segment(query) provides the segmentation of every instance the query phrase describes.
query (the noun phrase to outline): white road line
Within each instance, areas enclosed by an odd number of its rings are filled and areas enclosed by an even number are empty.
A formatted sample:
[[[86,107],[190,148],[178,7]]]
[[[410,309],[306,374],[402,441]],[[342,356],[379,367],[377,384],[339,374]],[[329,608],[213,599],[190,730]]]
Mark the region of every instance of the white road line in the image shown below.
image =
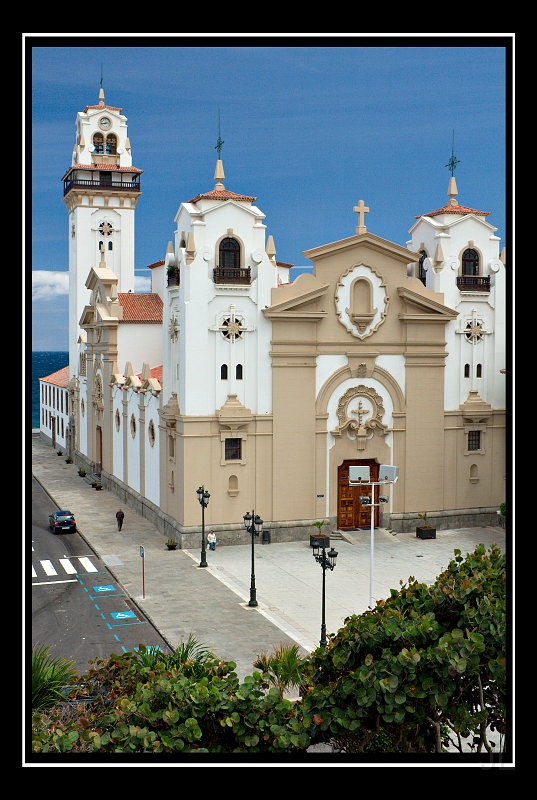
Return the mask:
[[[34,568],[32,564],[32,578],[33,578],[37,577],[37,573],[36,573]]]
[[[36,582],[31,585],[34,586],[39,586],[52,584],[56,584],[71,583],[71,582],[76,583],[78,582],[77,579],[67,579],[63,580],[53,581],[40,582]]]
[[[98,572],[98,570],[92,563],[89,558],[81,557],[78,558],[78,559],[87,572]]]
[[[58,574],[54,568],[50,560],[43,560],[40,562],[46,574],[50,576]]]
[[[67,574],[76,574],[77,572],[76,568],[72,564],[69,559],[63,558],[65,559],[60,559],[60,563]]]

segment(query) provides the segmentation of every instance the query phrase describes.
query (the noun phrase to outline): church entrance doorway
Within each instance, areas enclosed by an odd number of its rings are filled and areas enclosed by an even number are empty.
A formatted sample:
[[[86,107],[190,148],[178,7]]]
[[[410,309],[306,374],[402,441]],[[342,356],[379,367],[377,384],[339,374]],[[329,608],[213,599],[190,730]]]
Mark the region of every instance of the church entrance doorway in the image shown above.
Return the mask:
[[[370,466],[370,478],[373,482],[378,481],[379,465],[375,460],[351,460],[345,461],[338,468],[338,528],[342,530],[349,530],[361,528],[371,529],[371,506],[361,506],[359,496],[371,496],[371,486],[367,485],[359,486],[349,486],[349,466]],[[374,524],[377,528],[379,524],[379,507],[374,507]]]

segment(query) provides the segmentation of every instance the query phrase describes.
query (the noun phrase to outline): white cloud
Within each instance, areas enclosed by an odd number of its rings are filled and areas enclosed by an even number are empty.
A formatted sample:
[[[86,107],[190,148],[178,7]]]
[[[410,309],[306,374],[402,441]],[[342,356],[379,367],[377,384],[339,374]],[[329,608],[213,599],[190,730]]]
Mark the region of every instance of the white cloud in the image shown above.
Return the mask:
[[[32,273],[32,301],[37,301],[41,300],[45,301],[54,299],[61,295],[68,295],[69,291],[69,275],[68,271],[33,270]]]
[[[68,271],[33,270],[32,273],[32,301],[45,301],[52,300],[61,295],[68,295],[69,291],[69,275]],[[142,277],[134,277],[134,288],[135,292],[149,292],[151,288],[151,283],[150,278]]]
[[[134,292],[141,293],[150,292],[151,288],[151,279],[147,277],[138,277],[134,276]]]

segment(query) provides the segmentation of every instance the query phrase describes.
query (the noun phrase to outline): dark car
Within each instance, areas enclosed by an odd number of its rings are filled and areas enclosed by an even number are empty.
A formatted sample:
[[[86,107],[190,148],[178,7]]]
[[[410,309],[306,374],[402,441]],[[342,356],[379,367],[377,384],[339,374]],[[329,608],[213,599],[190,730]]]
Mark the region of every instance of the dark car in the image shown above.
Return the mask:
[[[61,533],[65,531],[70,532],[76,532],[76,521],[74,515],[68,510],[59,510],[52,513],[49,517],[49,528],[54,534]]]

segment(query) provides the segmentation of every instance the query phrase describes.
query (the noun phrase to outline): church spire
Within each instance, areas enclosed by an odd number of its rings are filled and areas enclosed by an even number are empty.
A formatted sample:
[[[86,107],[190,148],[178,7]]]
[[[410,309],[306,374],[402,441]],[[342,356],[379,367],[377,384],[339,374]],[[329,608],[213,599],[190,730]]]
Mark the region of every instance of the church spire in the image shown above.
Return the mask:
[[[220,110],[218,113],[218,136],[217,143],[215,147],[217,151],[218,155],[214,177],[217,182],[214,189],[220,191],[226,189],[221,181],[225,177],[222,160],[221,159],[221,152],[224,142],[221,138],[220,131]]]
[[[103,105],[105,104],[105,100],[103,86],[103,74],[102,63],[101,66],[101,76],[100,80],[99,101],[99,105]]]

